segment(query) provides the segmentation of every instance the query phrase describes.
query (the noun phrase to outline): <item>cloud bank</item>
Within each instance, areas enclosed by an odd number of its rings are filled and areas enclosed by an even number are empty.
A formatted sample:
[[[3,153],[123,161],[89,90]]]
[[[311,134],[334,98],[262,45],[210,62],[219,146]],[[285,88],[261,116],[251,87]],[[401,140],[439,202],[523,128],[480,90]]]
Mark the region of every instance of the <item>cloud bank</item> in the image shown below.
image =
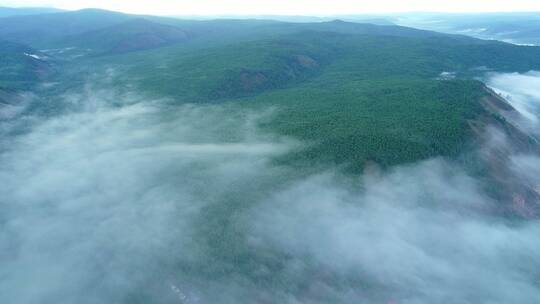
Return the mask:
[[[534,131],[538,124],[538,113],[540,113],[540,72],[532,71],[524,74],[515,73],[499,74],[493,74],[488,77],[487,82],[488,86],[494,88],[496,92],[500,94],[517,110],[527,119],[523,124],[526,125],[529,131]]]
[[[66,113],[45,117],[27,114],[2,129],[0,160],[0,293],[7,303],[375,303],[540,303],[540,226],[538,221],[503,218],[493,212],[499,203],[486,193],[483,182],[470,175],[458,164],[440,158],[355,177],[332,171],[309,176],[273,162],[274,158],[300,146],[296,142],[262,132],[256,125],[272,111],[251,112],[233,105],[192,105],[172,106],[167,102],[145,100],[136,93],[118,94],[106,88],[92,88],[62,96],[63,104],[71,105]],[[539,163],[533,155],[518,155],[514,160],[514,169],[534,181]],[[22,122],[27,124],[25,132],[13,133],[13,127]]]

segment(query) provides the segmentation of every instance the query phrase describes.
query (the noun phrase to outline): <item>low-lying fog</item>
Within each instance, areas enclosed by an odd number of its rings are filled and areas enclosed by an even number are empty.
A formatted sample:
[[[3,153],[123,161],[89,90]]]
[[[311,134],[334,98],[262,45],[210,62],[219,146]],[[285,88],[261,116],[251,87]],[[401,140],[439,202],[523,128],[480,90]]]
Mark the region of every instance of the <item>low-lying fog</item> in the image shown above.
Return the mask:
[[[526,126],[529,132],[533,132],[538,135],[537,127],[538,127],[540,108],[540,72],[532,71],[524,74],[515,73],[503,74],[493,74],[488,78],[487,85],[493,88],[496,92],[500,94],[517,110],[524,116],[524,120],[521,125]]]
[[[67,94],[61,99],[79,109],[45,119],[28,114],[1,124],[0,150],[0,293],[3,303],[383,303],[540,303],[540,223],[535,220],[505,220],[488,212],[495,203],[483,190],[483,185],[456,164],[440,158],[357,177],[346,176],[334,170],[306,177],[273,161],[276,157],[303,144],[260,131],[256,124],[278,109],[254,113],[231,105],[183,106],[173,107],[160,100],[151,101],[101,88]],[[535,102],[540,102],[539,73],[492,75],[488,84],[511,96],[512,103],[532,119],[536,119]],[[519,156],[522,173],[534,178],[528,168],[532,165],[540,173],[539,161],[533,156]],[[28,131],[18,134],[12,131],[23,124]]]

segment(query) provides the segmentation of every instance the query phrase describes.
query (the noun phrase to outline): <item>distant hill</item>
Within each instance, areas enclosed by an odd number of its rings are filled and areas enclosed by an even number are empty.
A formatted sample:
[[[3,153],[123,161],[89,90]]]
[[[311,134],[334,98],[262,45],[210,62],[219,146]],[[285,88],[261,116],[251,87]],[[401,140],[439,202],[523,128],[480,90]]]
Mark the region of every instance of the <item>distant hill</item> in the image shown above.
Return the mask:
[[[24,15],[32,15],[43,14],[63,12],[64,10],[54,8],[42,7],[23,7],[19,8],[5,7],[0,7],[0,18],[4,17]]]
[[[117,53],[134,51],[160,47],[186,41],[196,37],[200,41],[206,40],[208,42],[250,40],[257,36],[261,37],[298,32],[302,30],[310,31],[315,30],[336,32],[343,33],[393,35],[402,36],[434,36],[436,33],[392,26],[381,27],[367,22],[383,22],[379,20],[365,19],[360,23],[348,22],[340,20],[310,23],[302,22],[289,23],[270,20],[186,20],[173,18],[125,14],[116,12],[94,9],[84,9],[84,10],[27,16],[14,16],[0,19],[0,39],[26,44],[38,49],[54,49],[57,55],[64,48],[78,48],[79,50],[69,52],[71,58],[91,54]]]
[[[130,20],[104,28],[64,38],[65,45],[74,45],[78,47],[91,49],[93,53],[120,53],[148,49],[167,45],[188,40],[191,36],[190,33],[178,27],[158,23],[140,18]]]
[[[132,19],[145,19],[157,23],[180,27],[184,31],[200,35],[216,35],[211,38],[221,40],[223,36],[228,37],[236,34],[236,38],[247,35],[260,34],[268,34],[270,30],[283,34],[290,30],[295,31],[305,26],[312,30],[319,22],[327,30],[337,31],[380,30],[380,28],[373,28],[369,29],[351,26],[355,24],[393,25],[389,18],[366,16],[342,16],[343,22],[349,21],[347,25],[340,25],[336,22],[332,22],[333,17],[275,16],[271,15],[249,16],[229,16],[225,19],[200,18],[199,20],[189,20],[170,17],[162,17],[126,14],[98,9],[85,9],[77,11],[59,11],[54,9],[50,11],[44,9],[40,16],[18,16],[14,15],[9,18],[1,18],[0,23],[0,39],[9,40],[27,44],[37,48],[54,48],[64,44],[69,38],[75,40],[79,38],[84,39],[82,33],[97,31],[101,29],[112,29],[113,26]],[[282,26],[268,28],[267,25],[281,24]],[[114,34],[125,30],[124,29],[113,30]],[[99,36],[99,33],[88,33],[94,35]],[[327,24],[335,24],[331,27]]]
[[[376,16],[366,15],[365,16],[359,15],[350,15],[328,16],[323,17],[311,16],[298,16],[276,15],[230,15],[190,16],[184,16],[181,15],[177,16],[169,16],[185,20],[214,20],[218,19],[239,20],[264,20],[297,23],[304,23],[327,22],[336,19],[340,19],[352,22],[363,23],[367,23],[381,25],[396,25],[388,18],[384,18]]]
[[[132,17],[125,14],[95,9],[86,9],[77,11],[27,16],[14,16],[0,19],[0,39],[9,40],[30,45],[36,48],[45,48],[54,46],[57,41],[68,36],[103,28],[126,21]]]

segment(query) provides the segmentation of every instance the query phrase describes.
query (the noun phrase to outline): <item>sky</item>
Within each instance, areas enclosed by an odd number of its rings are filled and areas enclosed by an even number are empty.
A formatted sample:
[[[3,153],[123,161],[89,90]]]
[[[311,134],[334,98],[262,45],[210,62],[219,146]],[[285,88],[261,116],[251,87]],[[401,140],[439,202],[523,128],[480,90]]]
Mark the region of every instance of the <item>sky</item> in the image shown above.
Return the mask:
[[[0,6],[22,7],[27,6],[53,7],[71,10],[93,7],[125,12],[161,15],[211,15],[234,14],[240,15],[265,14],[294,15],[326,15],[397,12],[423,11],[438,12],[505,12],[528,11],[540,11],[540,0],[534,0],[441,0],[380,0],[376,1],[356,0],[335,0],[331,1],[323,0],[253,0],[249,1],[243,0],[154,0],[127,1],[123,0],[0,0]]]

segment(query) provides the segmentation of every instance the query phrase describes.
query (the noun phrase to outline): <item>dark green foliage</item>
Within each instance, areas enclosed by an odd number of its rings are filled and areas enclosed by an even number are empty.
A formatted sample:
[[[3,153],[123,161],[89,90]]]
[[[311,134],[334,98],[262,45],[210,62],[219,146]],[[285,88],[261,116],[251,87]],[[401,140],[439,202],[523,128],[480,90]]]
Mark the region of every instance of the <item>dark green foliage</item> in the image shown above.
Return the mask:
[[[364,80],[327,88],[323,86],[317,89],[312,87],[291,89],[265,94],[254,99],[253,101],[277,105],[280,110],[274,120],[262,126],[294,138],[301,138],[311,143],[308,148],[288,157],[285,161],[300,161],[312,164],[323,159],[339,164],[352,164],[352,169],[361,169],[367,161],[374,161],[383,165],[393,165],[439,155],[456,156],[461,152],[466,142],[469,131],[467,120],[472,119],[483,110],[477,101],[482,94],[481,84],[473,81],[457,81],[415,80],[398,78],[388,79],[378,80]]]

